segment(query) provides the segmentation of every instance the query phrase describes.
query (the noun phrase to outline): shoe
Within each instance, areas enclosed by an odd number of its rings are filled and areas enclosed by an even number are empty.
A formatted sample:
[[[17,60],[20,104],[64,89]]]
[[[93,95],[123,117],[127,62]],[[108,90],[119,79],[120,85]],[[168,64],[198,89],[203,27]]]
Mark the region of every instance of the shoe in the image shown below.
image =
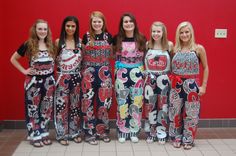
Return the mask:
[[[47,137],[43,137],[42,139],[42,143],[45,145],[51,145],[52,143],[52,141]]]
[[[192,149],[193,145],[194,144],[191,144],[185,143],[183,146],[184,149],[187,150],[188,150]]]
[[[87,141],[90,145],[97,145],[98,143],[96,139],[94,138]]]
[[[81,143],[82,142],[82,138],[80,136],[76,136],[78,137],[73,138],[73,141],[76,143]]]
[[[125,143],[126,139],[127,138],[120,138],[117,140],[121,143]]]
[[[180,148],[181,146],[181,142],[175,141],[174,140],[172,144],[174,148]]]
[[[154,142],[154,138],[150,136],[148,138],[147,136],[146,142],[149,143],[149,144]]]
[[[43,143],[41,139],[39,140],[31,140],[30,143],[31,145],[37,148],[43,147]]]
[[[110,142],[111,140],[107,134],[102,134],[104,135],[99,136],[99,140],[101,140],[105,142],[106,143]]]
[[[138,137],[132,137],[130,138],[133,143],[138,143],[139,141]]]
[[[62,139],[58,140],[58,143],[64,146],[68,146],[69,145],[69,141],[65,139]]]
[[[86,136],[85,139],[85,141],[89,143],[91,145],[97,145],[98,143],[96,139],[96,137],[92,136]]]
[[[166,138],[158,138],[158,143],[162,145],[164,145],[166,142]]]

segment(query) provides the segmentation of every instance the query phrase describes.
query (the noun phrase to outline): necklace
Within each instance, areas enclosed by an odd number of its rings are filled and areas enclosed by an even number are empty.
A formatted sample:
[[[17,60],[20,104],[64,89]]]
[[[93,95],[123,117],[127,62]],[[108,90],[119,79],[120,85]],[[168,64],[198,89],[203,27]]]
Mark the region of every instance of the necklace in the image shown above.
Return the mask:
[[[68,40],[70,39],[66,39],[67,42],[74,42],[74,39]]]

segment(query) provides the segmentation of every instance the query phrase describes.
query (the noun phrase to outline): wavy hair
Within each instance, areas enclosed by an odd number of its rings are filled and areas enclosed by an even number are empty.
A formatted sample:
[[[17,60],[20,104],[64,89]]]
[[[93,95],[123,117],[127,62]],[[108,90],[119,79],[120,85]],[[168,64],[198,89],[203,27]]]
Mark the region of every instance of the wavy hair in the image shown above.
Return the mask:
[[[26,56],[28,56],[30,58],[34,56],[35,57],[37,57],[37,53],[39,52],[39,44],[38,46],[39,41],[39,37],[37,35],[36,30],[37,24],[42,23],[46,23],[47,25],[47,35],[44,40],[45,43],[50,56],[51,56],[55,58],[55,52],[53,46],[52,38],[52,34],[47,21],[46,21],[42,19],[37,19],[30,29],[29,33],[29,37],[27,41],[26,40],[28,48],[26,52]]]
[[[188,43],[188,46],[190,50],[195,50],[197,46],[195,42],[195,40],[194,31],[191,23],[187,21],[183,21],[185,22],[181,22],[178,26],[176,31],[175,44],[174,50],[176,51],[180,51],[183,47],[183,42],[180,38],[180,32],[182,28],[188,27],[190,32],[190,39]]]

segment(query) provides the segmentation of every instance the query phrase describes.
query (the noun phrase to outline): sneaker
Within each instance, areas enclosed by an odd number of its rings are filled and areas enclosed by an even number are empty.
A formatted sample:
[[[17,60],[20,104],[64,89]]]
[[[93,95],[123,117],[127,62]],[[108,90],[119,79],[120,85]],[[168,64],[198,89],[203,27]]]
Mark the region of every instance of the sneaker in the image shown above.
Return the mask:
[[[158,138],[158,140],[159,144],[164,145],[166,142],[166,138]]]
[[[126,140],[126,138],[121,138],[123,137],[119,138],[118,140],[120,143],[124,143]]]
[[[139,139],[136,137],[132,137],[130,138],[133,143],[135,143],[139,142]]]

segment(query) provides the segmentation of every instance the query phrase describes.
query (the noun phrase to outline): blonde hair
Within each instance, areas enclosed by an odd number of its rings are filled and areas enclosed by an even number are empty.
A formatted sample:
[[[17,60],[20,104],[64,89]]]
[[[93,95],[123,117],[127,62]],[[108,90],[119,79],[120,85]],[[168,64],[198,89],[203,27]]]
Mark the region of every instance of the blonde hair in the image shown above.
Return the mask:
[[[90,22],[89,29],[89,33],[91,37],[91,39],[92,43],[95,39],[95,31],[92,26],[92,21],[94,17],[97,17],[102,19],[103,23],[102,32],[107,32],[108,30],[107,31],[106,21],[105,17],[102,12],[98,11],[93,11],[90,15]]]
[[[154,41],[155,43],[154,38],[153,40],[151,33],[152,35],[152,30],[153,26],[160,27],[161,27],[163,32],[162,36],[161,41],[162,50],[169,50],[169,46],[167,36],[167,30],[165,25],[163,25],[165,24],[159,21],[155,21],[157,22],[153,22],[150,28],[150,40],[148,42],[148,48],[153,49],[154,47]]]
[[[30,59],[33,56],[37,57],[37,53],[39,52],[39,47],[38,45],[39,39],[36,32],[36,28],[37,24],[42,23],[46,23],[48,28],[47,29],[47,35],[44,40],[45,43],[47,47],[49,55],[53,57],[55,57],[55,52],[53,48],[53,44],[51,35],[51,31],[48,25],[47,21],[46,21],[42,19],[37,19],[30,29],[29,35],[29,39],[27,40],[27,44],[28,48],[26,52],[26,57],[27,55]]]
[[[191,34],[190,39],[188,45],[189,45],[189,49],[191,50],[195,50],[197,46],[196,47],[194,32],[193,28],[191,23],[187,21],[183,21],[185,22],[181,22],[178,26],[176,32],[175,45],[174,49],[176,50],[174,51],[180,51],[183,47],[183,43],[180,38],[180,32],[182,28],[188,27],[190,32],[190,36]]]

